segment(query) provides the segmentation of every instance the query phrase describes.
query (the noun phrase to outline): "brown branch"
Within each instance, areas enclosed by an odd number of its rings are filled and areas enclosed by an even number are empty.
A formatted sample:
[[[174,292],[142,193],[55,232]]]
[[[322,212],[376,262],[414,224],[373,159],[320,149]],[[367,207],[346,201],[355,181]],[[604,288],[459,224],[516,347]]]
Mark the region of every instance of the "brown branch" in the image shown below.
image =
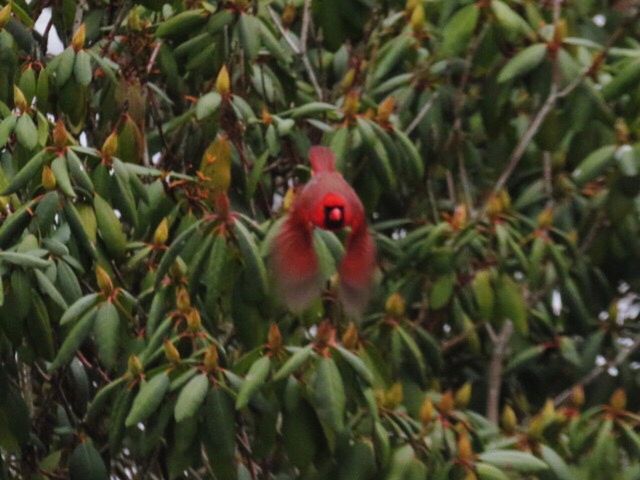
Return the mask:
[[[282,24],[275,11],[269,6],[267,9],[274,23],[295,55],[300,57],[319,100],[323,100],[323,93],[309,59],[306,50],[306,43],[308,32],[308,25],[310,21],[310,1],[306,0],[303,17],[303,28],[301,45],[297,45],[291,38]]]
[[[487,406],[487,418],[492,422],[498,424],[502,381],[503,365],[504,359],[507,353],[508,345],[513,332],[513,326],[511,320],[506,320],[497,336],[489,325],[486,326],[493,343],[493,350],[488,375]]]
[[[583,387],[589,385],[599,377],[603,373],[610,368],[619,366],[627,360],[631,354],[640,349],[640,334],[634,340],[631,346],[619,352],[614,360],[606,362],[605,364],[598,366],[578,381],[577,383],[566,389],[556,396],[553,403],[557,406],[561,404],[570,397],[572,390],[576,387]]]
[[[423,106],[414,119],[405,131],[405,134],[408,135],[416,128],[432,107],[434,103],[438,96],[438,93],[434,93],[429,99]]]
[[[601,52],[597,55],[589,66],[584,69],[572,82],[562,89],[559,88],[559,69],[557,61],[554,57],[553,77],[554,78],[549,95],[542,106],[533,119],[519,142],[512,153],[506,168],[496,183],[493,189],[493,193],[495,194],[502,190],[510,177],[515,170],[531,142],[537,133],[542,124],[559,99],[561,99],[572,93],[599,65],[620,36],[624,33],[626,27],[640,17],[640,12],[619,26],[609,39]],[[556,0],[554,7],[554,17],[557,9],[562,0]],[[484,211],[487,205],[485,203]]]

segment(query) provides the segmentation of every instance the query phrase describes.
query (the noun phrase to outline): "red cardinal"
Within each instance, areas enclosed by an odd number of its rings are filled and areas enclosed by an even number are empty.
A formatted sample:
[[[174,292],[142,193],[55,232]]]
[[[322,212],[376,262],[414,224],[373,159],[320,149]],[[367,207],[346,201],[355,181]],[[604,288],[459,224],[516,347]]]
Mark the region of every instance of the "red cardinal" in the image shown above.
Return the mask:
[[[313,246],[313,228],[319,228],[335,231],[348,227],[352,228],[346,243],[346,252],[339,268],[340,280],[339,294],[346,311],[351,314],[360,314],[368,301],[375,265],[375,245],[367,227],[363,205],[355,192],[335,168],[335,158],[333,152],[327,147],[315,146],[310,149],[309,155],[313,176],[296,197],[291,210],[275,239],[272,251],[272,267],[281,294],[289,308],[300,311],[320,294],[323,286],[317,258]]]

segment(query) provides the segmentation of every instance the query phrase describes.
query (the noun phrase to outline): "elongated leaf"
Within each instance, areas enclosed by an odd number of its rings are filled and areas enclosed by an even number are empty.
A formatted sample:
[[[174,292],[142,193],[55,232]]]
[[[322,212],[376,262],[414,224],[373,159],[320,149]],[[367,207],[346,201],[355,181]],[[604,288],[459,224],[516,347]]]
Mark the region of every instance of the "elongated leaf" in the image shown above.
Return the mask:
[[[271,365],[271,359],[267,356],[263,356],[252,365],[245,378],[238,393],[236,401],[236,409],[242,409],[247,405],[253,395],[266,381]]]
[[[134,400],[128,415],[125,421],[125,426],[129,427],[145,420],[154,413],[162,402],[167,391],[170,385],[170,381],[168,375],[164,372],[156,375],[148,381],[143,382]]]
[[[209,388],[209,381],[205,373],[193,377],[181,390],[175,406],[174,414],[176,422],[181,422],[186,419],[193,416],[200,407],[204,401]]]

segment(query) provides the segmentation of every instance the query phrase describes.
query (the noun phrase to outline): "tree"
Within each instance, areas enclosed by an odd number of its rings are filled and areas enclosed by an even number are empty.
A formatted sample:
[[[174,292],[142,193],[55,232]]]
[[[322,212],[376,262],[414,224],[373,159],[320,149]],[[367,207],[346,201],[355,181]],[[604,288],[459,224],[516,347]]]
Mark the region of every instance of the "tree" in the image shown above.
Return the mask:
[[[640,260],[640,63],[638,2],[468,0],[347,0],[50,2],[14,0],[0,10],[0,416],[0,478],[105,478],[325,479],[503,479],[640,478],[638,379]],[[373,298],[361,319],[348,316],[336,299],[334,271],[344,251],[340,235],[316,230],[313,243],[328,285],[321,298],[301,314],[287,311],[274,291],[267,257],[276,231],[299,186],[310,178],[306,152],[315,143],[332,147],[342,173],[362,198],[377,245],[379,270]],[[63,48],[50,48],[57,33]]]

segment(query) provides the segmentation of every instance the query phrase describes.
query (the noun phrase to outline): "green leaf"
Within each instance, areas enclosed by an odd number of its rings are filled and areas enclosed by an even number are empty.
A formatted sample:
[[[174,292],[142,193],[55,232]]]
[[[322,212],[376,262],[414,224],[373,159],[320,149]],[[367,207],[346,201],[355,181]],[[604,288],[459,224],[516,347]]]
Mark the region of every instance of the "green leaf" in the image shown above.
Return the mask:
[[[80,298],[75,302],[65,311],[60,319],[60,325],[65,325],[73,322],[82,315],[99,301],[101,294],[97,293],[91,293]]]
[[[509,477],[499,469],[496,467],[487,463],[478,462],[475,466],[478,476],[480,480],[509,480]]]
[[[167,373],[163,372],[156,375],[148,381],[142,383],[138,392],[134,400],[128,415],[125,421],[125,426],[130,427],[143,421],[153,414],[162,402],[165,394],[170,387],[170,381]]]
[[[273,377],[273,381],[278,381],[287,377],[293,373],[305,363],[313,354],[313,345],[308,345],[299,349],[290,357],[287,360],[281,368],[276,373]]]
[[[38,131],[30,115],[24,112],[18,119],[14,131],[18,141],[22,146],[29,150],[33,149],[37,146],[38,138]]]
[[[74,75],[75,79],[80,85],[85,86],[89,86],[92,80],[92,74],[91,57],[85,50],[81,50],[76,53],[76,56],[74,66]]]
[[[520,286],[515,282],[507,274],[503,274],[500,279],[496,288],[497,311],[501,317],[512,321],[516,331],[524,335],[528,333],[527,308]]]
[[[535,34],[531,28],[522,17],[501,0],[491,0],[491,8],[499,24],[509,35],[509,37],[516,37],[521,35],[525,35],[532,39],[535,39]]]
[[[54,360],[49,368],[52,371],[66,364],[71,360],[92,330],[95,318],[95,309],[90,309],[82,316],[78,322],[74,325],[65,338]]]
[[[98,229],[99,232],[109,253],[117,258],[121,258],[124,254],[127,246],[127,239],[124,233],[122,225],[115,213],[113,208],[109,203],[96,193],[93,201]]]
[[[630,93],[640,80],[640,61],[636,59],[629,63],[608,83],[601,90],[602,95],[606,101],[613,100],[626,93]]]
[[[67,196],[71,198],[76,198],[76,194],[72,187],[67,166],[66,157],[59,154],[51,163],[51,168],[56,179],[57,187]]]
[[[503,83],[514,79],[526,74],[527,73],[538,67],[547,55],[547,44],[539,43],[530,46],[521,51],[508,62],[500,71],[498,75],[498,82]]]
[[[2,120],[0,123],[0,148],[3,148],[6,144],[10,136],[13,132],[17,122],[17,116],[11,115]]]
[[[241,13],[238,20],[237,26],[239,34],[240,44],[246,56],[248,61],[253,61],[256,57],[260,48],[260,40],[261,24],[257,18],[249,14]]]
[[[483,320],[488,320],[492,318],[495,300],[494,290],[491,284],[491,274],[490,270],[481,270],[476,273],[472,283],[472,287],[475,299],[478,306],[480,315]]]
[[[218,109],[221,103],[221,95],[217,92],[209,92],[198,99],[195,111],[197,120],[201,120],[214,114]]]
[[[68,306],[62,295],[51,281],[48,276],[41,271],[36,269],[35,274],[37,281],[42,292],[46,294],[59,306],[64,310],[68,310]]]
[[[437,310],[442,308],[448,304],[452,296],[456,281],[456,277],[455,273],[451,273],[439,277],[434,283],[430,293],[429,300],[431,309]]]
[[[334,349],[342,358],[346,362],[351,366],[354,370],[366,383],[370,385],[373,383],[374,379],[373,375],[363,360],[354,353],[339,345],[335,345]]]
[[[570,470],[568,465],[564,460],[557,452],[547,445],[541,444],[540,447],[540,451],[542,458],[549,466],[551,470],[558,480],[573,480],[575,477]]]
[[[181,36],[194,31],[199,26],[205,23],[209,13],[203,9],[195,9],[182,12],[166,20],[159,25],[155,34],[157,38],[172,38]]]
[[[67,83],[73,73],[76,54],[72,46],[69,46],[61,53],[57,59],[56,78],[56,85],[60,87]]]
[[[267,274],[265,266],[253,237],[241,221],[235,221],[233,225],[240,251],[242,255],[242,259],[248,274],[254,283],[256,297],[260,298],[264,296],[268,290]]]
[[[267,356],[263,356],[252,364],[240,388],[236,401],[236,409],[240,410],[246,406],[255,392],[265,383],[269,373],[271,365],[271,359]]]
[[[52,263],[48,260],[44,260],[35,256],[31,254],[25,253],[21,253],[6,251],[0,253],[0,259],[12,264],[27,268],[46,268]]]
[[[515,450],[494,450],[479,454],[478,459],[482,462],[484,462],[500,468],[505,468],[521,472],[535,472],[549,469],[546,463],[529,453]]]
[[[577,166],[572,173],[572,177],[577,186],[582,186],[594,179],[606,170],[609,166],[613,164],[615,159],[614,155],[617,149],[617,145],[608,145],[599,148],[592,152],[583,160]]]
[[[338,368],[332,358],[321,357],[317,362],[314,376],[311,385],[311,394],[315,409],[320,420],[329,428],[337,433],[341,432],[344,427],[344,418],[346,403],[346,397],[343,383]]]
[[[201,374],[193,377],[181,390],[176,403],[174,413],[176,422],[180,422],[194,415],[204,401],[209,388],[209,381],[206,374]]]
[[[106,301],[97,307],[97,313],[94,328],[94,333],[100,359],[107,368],[112,369],[116,365],[119,342],[119,332],[120,318],[116,307],[112,302]]]
[[[71,480],[108,480],[109,476],[104,463],[99,453],[90,441],[82,441],[74,450],[69,459],[69,475]]]
[[[461,9],[454,15],[450,19],[442,31],[443,42],[441,47],[443,55],[458,55],[466,48],[478,22],[480,9],[474,2]]]

